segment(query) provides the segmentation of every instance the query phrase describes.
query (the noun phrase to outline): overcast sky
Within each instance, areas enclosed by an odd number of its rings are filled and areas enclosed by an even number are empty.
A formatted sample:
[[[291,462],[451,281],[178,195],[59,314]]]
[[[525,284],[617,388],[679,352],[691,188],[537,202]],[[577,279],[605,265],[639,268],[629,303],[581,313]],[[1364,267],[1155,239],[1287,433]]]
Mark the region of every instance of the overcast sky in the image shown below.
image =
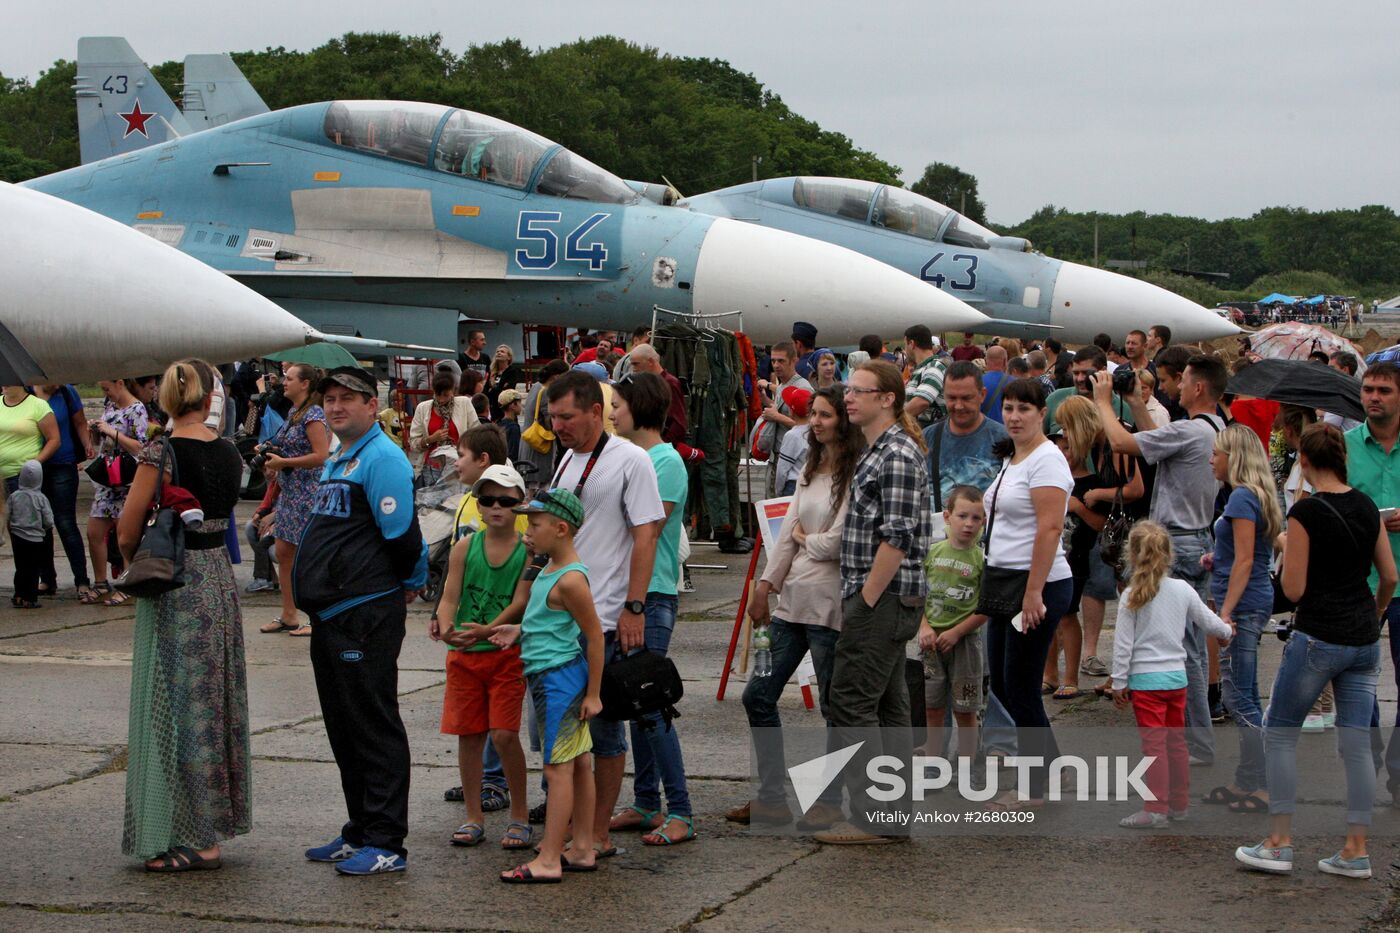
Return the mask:
[[[1323,210],[1381,203],[1400,209],[1400,2],[1361,0],[1335,7],[1312,0],[1187,0],[1148,4],[1134,0],[1021,3],[874,0],[783,4],[728,0],[683,4],[597,0],[585,4],[448,2],[436,0],[254,0],[196,8],[146,0],[74,0],[56,8],[23,0],[10,5],[0,37],[0,74],[35,77],[57,58],[74,58],[79,35],[124,35],[149,63],[178,59],[191,52],[237,51],[280,46],[305,51],[347,31],[440,32],[451,50],[515,36],[533,48],[609,33],[677,55],[720,58],[754,75],[798,112],[902,167],[909,183],[934,159],[954,163],[976,175],[993,223],[1016,223],[1047,202],[1077,210],[1168,212],[1213,218],[1248,215],[1262,207],[1285,204]]]

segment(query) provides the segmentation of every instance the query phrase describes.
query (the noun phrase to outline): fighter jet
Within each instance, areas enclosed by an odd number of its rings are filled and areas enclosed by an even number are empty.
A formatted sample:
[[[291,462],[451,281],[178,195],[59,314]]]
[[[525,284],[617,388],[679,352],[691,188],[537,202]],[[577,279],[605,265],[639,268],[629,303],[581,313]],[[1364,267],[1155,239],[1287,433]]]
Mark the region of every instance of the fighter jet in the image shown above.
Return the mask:
[[[974,330],[1007,336],[1056,336],[1069,342],[1086,343],[1102,331],[1120,340],[1130,330],[1166,323],[1177,340],[1198,341],[1240,333],[1238,327],[1209,310],[1155,285],[1101,269],[1046,257],[1023,238],[1001,236],[938,202],[903,189],[862,180],[820,177],[784,177],[731,187],[684,199],[677,205],[717,217],[729,218],[837,244],[873,257],[976,307],[992,320]]]
[[[26,385],[99,380],[161,372],[172,360],[194,355],[220,362],[260,355],[322,339],[321,335],[278,306],[200,262],[108,218],[48,195],[0,182],[0,212],[7,220],[0,240],[0,376],[0,385]]]
[[[916,321],[937,330],[980,329],[986,317],[951,294],[928,288],[875,260],[834,244],[655,203],[591,162],[527,130],[484,114],[428,103],[349,100],[310,104],[251,116],[24,183],[128,224],[234,277],[324,332],[455,347],[459,312],[477,318],[622,330],[654,319],[658,307],[686,315],[742,311],[742,328],[761,343],[785,338],[797,318],[815,324],[823,340],[837,346],[870,331],[897,333]],[[139,60],[102,67],[80,63],[79,94],[98,93],[104,115],[117,114],[124,126],[137,106],[133,88],[149,98],[154,81]]]

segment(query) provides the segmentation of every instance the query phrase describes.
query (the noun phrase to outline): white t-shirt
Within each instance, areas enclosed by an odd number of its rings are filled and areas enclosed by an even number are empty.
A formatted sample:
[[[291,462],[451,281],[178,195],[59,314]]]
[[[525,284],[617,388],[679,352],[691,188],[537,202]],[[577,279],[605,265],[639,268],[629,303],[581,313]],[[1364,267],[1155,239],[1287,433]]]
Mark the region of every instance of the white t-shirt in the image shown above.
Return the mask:
[[[1285,516],[1291,510],[1301,492],[1311,496],[1314,491],[1310,484],[1303,477],[1301,471],[1301,464],[1296,459],[1285,482],[1283,491],[1285,504],[1284,511]]]
[[[574,540],[580,561],[589,568],[589,581],[596,609],[604,631],[614,631],[626,600],[633,543],[630,528],[665,519],[655,472],[647,452],[620,437],[611,434],[582,491],[585,520]],[[567,451],[555,485],[574,492],[591,454]]]
[[[986,564],[998,568],[1028,570],[1031,564],[1033,546],[1038,534],[1038,524],[1030,493],[1031,489],[1049,487],[1061,489],[1066,493],[1066,504],[1074,483],[1067,461],[1055,444],[1047,440],[1022,461],[1014,465],[1007,459],[1001,473],[984,494],[984,505],[992,528]],[[1061,536],[1056,534],[1055,556],[1046,582],[1054,582],[1071,577],[1072,573],[1065,556]],[[992,502],[997,501],[994,522]],[[1063,525],[1063,511],[1056,526]]]

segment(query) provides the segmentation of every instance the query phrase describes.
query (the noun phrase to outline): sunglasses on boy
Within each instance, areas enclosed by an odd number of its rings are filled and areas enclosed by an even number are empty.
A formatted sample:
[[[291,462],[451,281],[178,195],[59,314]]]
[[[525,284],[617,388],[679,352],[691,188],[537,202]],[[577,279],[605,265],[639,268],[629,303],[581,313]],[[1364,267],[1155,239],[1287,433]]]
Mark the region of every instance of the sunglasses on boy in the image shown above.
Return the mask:
[[[496,496],[489,495],[478,497],[478,502],[480,506],[489,508],[498,506],[507,509],[512,509],[521,504],[524,500],[519,497],[507,496]]]

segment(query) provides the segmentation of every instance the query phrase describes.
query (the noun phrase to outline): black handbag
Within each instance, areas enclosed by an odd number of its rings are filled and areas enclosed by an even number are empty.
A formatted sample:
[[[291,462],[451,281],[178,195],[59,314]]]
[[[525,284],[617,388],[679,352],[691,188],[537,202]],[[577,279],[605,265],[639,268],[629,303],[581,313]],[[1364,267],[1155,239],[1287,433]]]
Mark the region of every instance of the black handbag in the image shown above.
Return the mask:
[[[1117,570],[1121,569],[1128,536],[1134,524],[1133,520],[1129,518],[1125,510],[1120,486],[1115,494],[1114,502],[1102,528],[1099,533],[1100,555],[1104,563]]]
[[[673,705],[682,698],[684,690],[680,676],[673,662],[667,657],[647,651],[642,651],[607,664],[602,673],[600,693],[603,708],[601,717],[613,721],[640,721],[644,729],[650,729],[653,723],[642,718],[651,713],[659,713],[669,729],[672,720],[680,715]]]
[[[85,468],[86,475],[97,485],[109,488],[118,488],[130,486],[136,473],[137,463],[133,456],[123,451],[116,456],[95,456]]]
[[[178,467],[171,456],[169,441],[162,443],[162,453],[158,469],[158,480],[149,516],[140,542],[124,573],[114,581],[115,588],[129,595],[140,597],[155,597],[185,585],[185,551],[184,524],[177,510],[161,507],[160,502],[164,484],[166,462],[170,462],[173,482],[178,485]]]
[[[1013,617],[1021,611],[1030,571],[995,567],[989,564],[984,567],[981,588],[976,613],[993,618],[1004,618]],[[994,528],[997,502],[1001,485],[1004,480],[1004,467],[993,492],[987,530],[983,540],[984,552],[989,553],[991,536]]]

